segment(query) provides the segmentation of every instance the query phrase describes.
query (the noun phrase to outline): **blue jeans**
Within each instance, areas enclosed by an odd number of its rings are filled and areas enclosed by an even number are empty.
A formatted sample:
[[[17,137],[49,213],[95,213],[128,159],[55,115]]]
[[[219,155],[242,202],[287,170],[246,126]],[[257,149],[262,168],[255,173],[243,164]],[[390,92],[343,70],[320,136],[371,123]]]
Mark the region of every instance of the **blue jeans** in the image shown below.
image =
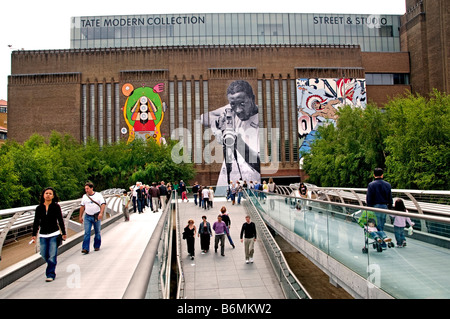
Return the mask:
[[[238,201],[237,201],[239,205],[241,203],[241,199],[243,194],[244,193],[240,192],[238,194]]]
[[[101,233],[100,235],[101,227],[101,219],[96,222],[94,220],[94,216],[89,215],[85,213],[84,220],[84,228],[85,232],[82,247],[83,250],[85,250],[89,251],[90,244],[91,230],[93,225],[93,227],[95,232],[94,239],[94,248],[100,248],[101,242]]]
[[[375,212],[375,214],[377,217],[377,226],[378,230],[383,231],[386,220],[386,214],[382,213]],[[387,209],[388,209],[388,206],[385,204],[376,204],[375,203],[374,208]]]
[[[198,194],[194,194],[193,197],[194,195],[194,203],[197,207],[198,201],[197,203]]]
[[[138,197],[137,201],[138,207],[138,212],[141,213],[142,213],[145,207],[145,199],[139,199]]]
[[[375,214],[377,218],[377,227],[379,231],[384,231],[384,227],[386,220],[386,214],[382,213],[375,212]],[[385,204],[375,204],[374,207],[377,208],[384,209],[388,209],[388,206]],[[383,246],[381,247],[386,247],[386,243],[383,241],[381,245]]]
[[[394,226],[394,231],[397,244],[398,245],[402,245],[406,240],[404,232],[404,227],[402,227]]]
[[[52,237],[46,238],[40,237],[40,254],[47,264],[46,273],[46,277],[49,278],[55,279],[56,275],[55,271],[57,263],[57,239],[58,235]]]

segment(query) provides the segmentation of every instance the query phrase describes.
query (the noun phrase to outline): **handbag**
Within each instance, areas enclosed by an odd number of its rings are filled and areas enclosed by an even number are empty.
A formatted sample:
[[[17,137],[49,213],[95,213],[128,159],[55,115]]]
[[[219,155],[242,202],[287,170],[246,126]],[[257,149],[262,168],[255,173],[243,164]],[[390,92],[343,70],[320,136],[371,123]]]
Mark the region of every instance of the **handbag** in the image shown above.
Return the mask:
[[[101,211],[101,205],[95,201],[86,193],[87,197],[98,206],[99,206],[99,207]],[[98,219],[100,212],[97,213],[93,215],[94,217],[94,221],[97,222],[98,220]]]

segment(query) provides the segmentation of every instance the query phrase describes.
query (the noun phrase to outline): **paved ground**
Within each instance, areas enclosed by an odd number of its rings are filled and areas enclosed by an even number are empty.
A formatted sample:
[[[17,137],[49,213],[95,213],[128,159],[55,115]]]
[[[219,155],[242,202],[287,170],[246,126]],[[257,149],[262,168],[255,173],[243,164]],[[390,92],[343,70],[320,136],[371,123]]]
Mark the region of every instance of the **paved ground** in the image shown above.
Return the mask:
[[[186,283],[185,294],[186,299],[263,299],[285,299],[284,295],[264,250],[262,243],[258,239],[255,245],[254,264],[246,264],[243,245],[239,239],[241,227],[245,220],[245,208],[241,205],[233,205],[222,198],[215,199],[214,209],[205,210],[194,205],[192,199],[188,202],[180,202],[179,210],[180,218],[180,227],[184,228],[190,218],[194,219],[196,227],[200,224],[202,215],[206,215],[211,227],[216,220],[222,206],[227,207],[231,221],[230,233],[236,247],[234,250],[227,240],[225,246],[225,256],[221,256],[219,244],[218,254],[214,252],[214,237],[211,238],[211,244],[209,252],[202,254],[200,247],[200,240],[196,236],[195,247],[195,259],[191,260],[187,253],[186,241],[182,240],[182,250],[181,255]]]

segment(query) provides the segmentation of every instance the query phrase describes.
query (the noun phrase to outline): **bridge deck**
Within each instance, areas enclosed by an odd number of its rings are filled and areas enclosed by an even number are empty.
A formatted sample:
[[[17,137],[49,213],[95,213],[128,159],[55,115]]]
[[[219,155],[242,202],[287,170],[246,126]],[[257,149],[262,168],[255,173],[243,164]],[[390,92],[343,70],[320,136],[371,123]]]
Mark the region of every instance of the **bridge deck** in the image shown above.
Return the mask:
[[[129,222],[125,222],[121,219],[110,226],[102,230],[102,243],[100,251],[95,252],[92,248],[90,253],[86,255],[81,254],[81,243],[58,256],[58,264],[56,270],[56,280],[49,283],[45,281],[45,271],[46,265],[41,266],[11,284],[0,290],[0,299],[13,298],[17,299],[21,298],[60,299],[64,298],[77,299],[99,299],[122,298],[142,254],[161,215],[162,214],[146,212],[142,214],[131,214]],[[93,241],[93,236],[91,240],[91,248]]]
[[[214,208],[206,210],[194,205],[192,197],[188,202],[179,202],[180,234],[190,219],[194,219],[197,228],[202,220],[201,216],[205,215],[212,226],[216,220],[222,206],[226,207],[231,220],[230,234],[235,246],[234,250],[227,239],[225,243],[225,256],[221,256],[219,243],[218,253],[214,253],[214,234],[211,239],[210,250],[206,253],[202,253],[200,246],[200,239],[196,236],[195,243],[195,257],[192,261],[188,255],[186,241],[182,240],[182,249],[181,256],[186,284],[184,296],[188,299],[243,299],[247,298],[254,299],[285,299],[284,295],[261,241],[257,240],[255,244],[254,263],[245,264],[244,244],[239,241],[241,227],[245,220],[246,213],[243,205],[232,205],[231,201],[227,201],[223,198],[214,198]]]

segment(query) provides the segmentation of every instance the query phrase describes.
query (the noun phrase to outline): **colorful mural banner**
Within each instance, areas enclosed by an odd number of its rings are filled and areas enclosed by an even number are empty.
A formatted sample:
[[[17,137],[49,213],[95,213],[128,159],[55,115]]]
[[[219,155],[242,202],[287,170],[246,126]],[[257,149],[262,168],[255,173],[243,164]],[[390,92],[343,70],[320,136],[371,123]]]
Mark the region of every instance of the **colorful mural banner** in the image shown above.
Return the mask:
[[[139,138],[147,140],[154,138],[159,144],[164,143],[164,138],[161,132],[161,127],[166,109],[165,103],[163,103],[159,94],[164,91],[164,83],[159,83],[152,88],[144,86],[135,89],[131,83],[125,83],[122,88],[122,93],[128,97],[123,108],[123,115],[128,127],[128,143],[132,142],[135,138]],[[124,134],[126,130],[123,129]]]
[[[345,105],[350,105],[354,107],[360,107],[365,108],[366,104],[366,80],[361,78],[356,79],[352,78],[301,78],[296,80],[297,92],[298,120],[298,126],[300,142],[299,154],[301,160],[301,154],[310,151],[310,143],[314,140],[316,131],[318,127],[327,123],[334,123],[337,119],[337,112],[339,108]]]

